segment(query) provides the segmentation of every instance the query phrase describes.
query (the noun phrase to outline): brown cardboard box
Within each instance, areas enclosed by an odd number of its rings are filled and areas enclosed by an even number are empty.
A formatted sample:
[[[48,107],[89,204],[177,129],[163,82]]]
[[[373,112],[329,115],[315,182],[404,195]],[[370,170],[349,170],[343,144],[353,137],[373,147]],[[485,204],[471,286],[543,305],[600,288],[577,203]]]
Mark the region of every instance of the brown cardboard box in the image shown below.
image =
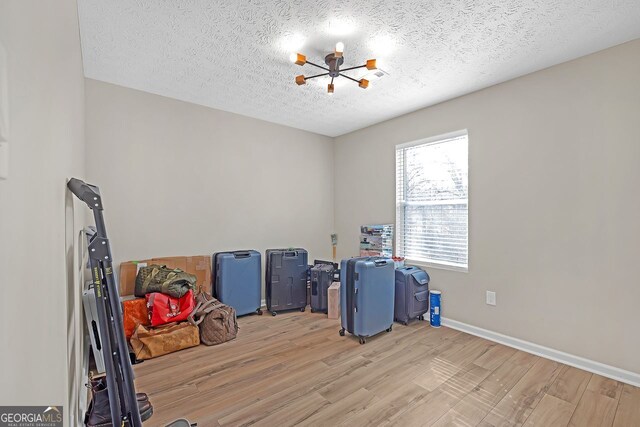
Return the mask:
[[[135,282],[137,271],[137,265],[140,263],[145,263],[148,261],[129,261],[127,262],[122,262],[120,265],[120,281],[119,285],[120,291],[120,295],[123,296],[134,295]]]
[[[147,260],[122,262],[120,266],[120,294],[123,296],[134,294],[135,285],[135,281],[139,264],[151,265],[152,264],[165,265],[169,268],[178,268],[188,273],[196,276],[197,279],[195,292],[204,292],[211,294],[211,256],[191,256],[187,257],[181,256],[178,257],[170,257],[154,258]]]
[[[197,284],[196,293],[205,292],[211,296],[212,291],[211,287],[212,283],[212,277],[211,279],[212,269],[211,271],[212,265],[211,256],[192,256],[190,257],[186,257],[186,272],[196,275],[197,279]]]
[[[340,319],[340,282],[333,282],[328,289],[328,310],[327,314],[329,319]]]

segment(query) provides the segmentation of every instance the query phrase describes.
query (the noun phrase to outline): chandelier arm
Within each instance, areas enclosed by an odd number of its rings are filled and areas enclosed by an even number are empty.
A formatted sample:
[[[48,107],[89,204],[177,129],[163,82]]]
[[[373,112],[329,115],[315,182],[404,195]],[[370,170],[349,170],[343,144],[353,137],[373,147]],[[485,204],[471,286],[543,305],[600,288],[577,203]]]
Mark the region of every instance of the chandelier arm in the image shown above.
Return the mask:
[[[305,77],[305,80],[307,80],[318,77],[325,76],[329,75],[329,73],[324,73],[316,75],[313,76]]]
[[[328,71],[330,71],[329,68],[327,68],[323,66],[319,65],[309,61],[306,61],[306,63],[321,69]]]
[[[360,81],[346,75],[342,74],[339,75],[355,82],[359,84],[360,82]]]
[[[343,69],[340,70],[341,72],[357,69],[366,67],[366,65],[362,65],[360,66],[356,66]]]

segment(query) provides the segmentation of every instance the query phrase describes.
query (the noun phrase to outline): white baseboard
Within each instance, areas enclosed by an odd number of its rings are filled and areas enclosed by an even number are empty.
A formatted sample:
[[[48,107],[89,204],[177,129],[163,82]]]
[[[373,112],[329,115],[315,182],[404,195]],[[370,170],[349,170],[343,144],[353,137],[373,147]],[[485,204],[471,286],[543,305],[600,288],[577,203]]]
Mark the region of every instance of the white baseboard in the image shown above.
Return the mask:
[[[511,347],[542,357],[568,365],[593,373],[638,387],[640,387],[640,374],[618,368],[598,362],[550,348],[495,332],[443,317],[440,323],[444,326]]]

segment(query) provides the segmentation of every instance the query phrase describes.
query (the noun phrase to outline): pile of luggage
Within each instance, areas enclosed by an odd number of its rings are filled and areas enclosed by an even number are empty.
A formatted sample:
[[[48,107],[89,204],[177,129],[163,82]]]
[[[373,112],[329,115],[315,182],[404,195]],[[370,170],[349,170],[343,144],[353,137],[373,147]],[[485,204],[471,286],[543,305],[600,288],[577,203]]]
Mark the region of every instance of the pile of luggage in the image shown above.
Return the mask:
[[[379,257],[360,257],[341,261],[341,268],[341,324],[340,335],[345,336],[345,330],[358,337],[361,344],[365,343],[367,338],[384,331],[391,332],[394,320],[407,325],[410,320],[415,319],[424,320],[424,315],[429,309],[429,276],[425,271],[417,267],[401,267],[396,269],[392,259]]]
[[[224,304],[202,290],[195,295],[196,277],[179,269],[170,269],[163,265],[152,264],[140,268],[136,276],[134,298],[123,300],[124,329],[136,360],[145,360],[201,344],[214,345],[236,338],[238,327],[234,308]]]
[[[424,320],[424,315],[429,309],[429,277],[426,271],[414,266],[401,266],[397,268],[393,259],[381,257],[361,257],[342,260],[340,270],[335,263],[315,260],[313,266],[307,266],[307,251],[300,248],[294,249],[271,249],[266,251],[266,265],[265,290],[267,307],[274,317],[279,311],[298,309],[303,312],[309,303],[313,312],[327,313],[330,306],[329,290],[336,279],[340,280],[339,291],[340,298],[341,326],[340,335],[345,335],[345,330],[357,336],[361,344],[365,343],[367,338],[383,331],[391,332],[394,320],[407,325],[410,320],[415,319]],[[307,295],[307,281],[311,287]]]
[[[203,343],[213,345],[235,338],[237,331],[236,315],[261,314],[261,254],[254,250],[215,252],[211,258],[211,295],[203,291],[195,293],[194,289],[204,289],[209,287],[197,282],[195,276],[181,270],[154,264],[141,267],[136,276],[134,293],[137,298],[124,302],[125,330],[137,359],[143,360]],[[363,345],[367,338],[385,330],[390,332],[394,321],[406,324],[413,319],[423,320],[429,308],[429,274],[417,267],[397,267],[392,259],[380,257],[360,257],[343,260],[340,266],[331,262],[315,260],[313,265],[308,265],[308,252],[303,248],[266,249],[265,295],[267,308],[274,317],[281,311],[297,310],[304,311],[309,304],[313,313],[327,313],[331,316],[330,288],[335,290],[335,312],[342,312],[340,336],[347,331],[356,336]]]

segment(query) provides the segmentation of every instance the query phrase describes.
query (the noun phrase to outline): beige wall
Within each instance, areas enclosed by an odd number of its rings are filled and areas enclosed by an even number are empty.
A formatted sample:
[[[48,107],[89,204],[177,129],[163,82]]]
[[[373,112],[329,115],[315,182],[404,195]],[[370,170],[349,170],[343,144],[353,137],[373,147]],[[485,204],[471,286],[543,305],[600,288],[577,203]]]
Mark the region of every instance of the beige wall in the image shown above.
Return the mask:
[[[443,290],[443,316],[639,373],[640,373],[640,341],[638,337],[640,289],[637,265],[640,253],[640,40],[635,41],[557,66],[337,138],[335,144],[335,225],[339,238],[339,256],[345,257],[357,254],[359,225],[395,221],[395,145],[460,129],[468,129],[470,145],[470,266],[468,274],[431,268],[432,287]],[[497,291],[497,307],[485,305],[485,290]]]
[[[219,250],[256,249],[263,253],[266,248],[288,247],[293,246],[307,248],[310,258],[331,257],[330,235],[333,231],[333,146],[331,138],[93,80],[86,79],[88,180],[100,186],[104,198],[106,219],[115,260],[119,261],[159,256],[210,254]]]
[[[73,245],[84,218],[84,211],[74,204],[66,190],[67,177],[82,176],[84,169],[84,85],[75,0],[2,0],[0,4],[0,40],[7,53],[8,65],[10,172],[9,179],[0,183],[0,320],[0,405],[65,405],[66,414],[77,409],[73,402],[79,390],[75,384],[81,358],[81,346],[74,340],[79,333],[79,317],[82,313],[78,304],[79,292],[74,274],[78,263]],[[79,425],[73,418],[68,425]]]

